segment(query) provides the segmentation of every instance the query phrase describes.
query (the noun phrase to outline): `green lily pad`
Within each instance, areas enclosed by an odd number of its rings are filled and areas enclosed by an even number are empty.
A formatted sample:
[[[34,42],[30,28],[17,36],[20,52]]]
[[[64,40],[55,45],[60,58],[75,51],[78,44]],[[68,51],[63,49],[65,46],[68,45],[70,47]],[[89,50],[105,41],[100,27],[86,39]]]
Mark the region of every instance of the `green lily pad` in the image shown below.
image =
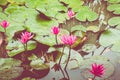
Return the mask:
[[[26,1],[28,0],[7,0],[9,3],[14,4],[19,4],[23,5],[25,2]]]
[[[36,60],[32,60],[30,64],[30,65],[33,69],[40,70],[44,70],[49,68],[49,64],[48,63],[44,63],[42,59],[34,59]]]
[[[11,51],[8,52],[8,54],[11,58],[12,57],[24,51],[24,47],[22,43],[19,41],[10,41],[7,46],[6,49]],[[27,46],[28,44],[27,50],[31,50],[35,49],[37,45],[35,41],[28,41]]]
[[[70,60],[68,64],[68,67],[66,68],[70,69],[74,69],[79,68],[80,65],[83,60],[82,56],[76,51],[72,49],[71,51],[71,55]],[[64,65],[66,62],[68,57],[69,49],[70,48],[65,47],[63,56],[61,60],[62,65]],[[61,49],[61,51],[62,51],[62,50]]]
[[[78,13],[77,13],[75,17],[77,18],[75,19],[78,19],[80,21],[86,21],[86,20],[90,21],[94,21],[98,18],[98,14],[92,11],[89,7],[85,6],[84,7],[80,9]]]
[[[6,5],[7,4],[7,0],[0,0],[0,5]]]
[[[1,64],[0,65],[0,72],[1,76],[0,74],[0,79],[5,80],[13,80],[15,78],[19,77],[23,71],[23,68],[19,66],[21,66],[21,61],[11,58],[0,58],[0,63],[3,63]]]
[[[106,57],[102,56],[94,56],[90,58],[85,60],[80,64],[80,68],[82,76],[87,79],[88,78],[93,78],[93,75],[88,71],[92,68],[92,64],[96,63],[97,64],[103,64],[104,68],[105,66],[105,71],[102,77],[96,77],[96,80],[103,80],[110,77],[113,73],[114,71],[114,67],[108,60],[107,62],[108,59]]]
[[[119,19],[120,21],[120,17],[113,17],[108,20],[108,24],[111,26],[116,26],[117,29],[120,29],[120,23]]]
[[[97,31],[99,31],[99,27],[97,26],[89,26],[88,28],[87,26],[87,31],[99,32]]]
[[[119,3],[120,1],[120,0],[106,0],[110,3]]]
[[[71,28],[71,32],[76,31],[81,31],[86,32],[86,27],[85,27],[82,25],[77,25]]]
[[[82,6],[84,2],[81,0],[60,0],[60,1],[65,3],[69,5],[67,6],[73,9],[73,11],[77,12],[81,7],[81,4]]]
[[[109,11],[114,13],[115,14],[120,14],[120,4],[111,4],[113,5],[109,5],[107,8],[108,11],[109,9]]]
[[[109,29],[102,33],[101,37],[100,35],[100,40],[99,41],[102,46],[106,47],[112,45],[113,45],[111,49],[114,51],[118,51],[119,53],[120,50],[118,49],[119,47],[117,46],[120,46],[120,42],[119,44],[120,40],[120,36],[119,38],[120,30],[114,29]]]
[[[56,44],[55,37],[55,35],[53,33],[52,35],[51,28],[46,28],[41,30],[41,34],[39,34],[38,33],[34,39],[41,43],[45,44],[49,46],[52,46]],[[61,41],[62,40],[60,40],[62,35],[68,34],[70,33],[66,30],[62,29],[60,29],[60,33],[58,35],[58,42],[60,45]],[[38,32],[40,33],[40,31]],[[49,30],[48,31],[48,29],[49,29]],[[45,32],[46,32],[46,33],[45,34]]]
[[[89,53],[95,50],[96,50],[97,46],[96,48],[96,45],[92,44],[85,44],[84,46],[83,44],[82,51]]]

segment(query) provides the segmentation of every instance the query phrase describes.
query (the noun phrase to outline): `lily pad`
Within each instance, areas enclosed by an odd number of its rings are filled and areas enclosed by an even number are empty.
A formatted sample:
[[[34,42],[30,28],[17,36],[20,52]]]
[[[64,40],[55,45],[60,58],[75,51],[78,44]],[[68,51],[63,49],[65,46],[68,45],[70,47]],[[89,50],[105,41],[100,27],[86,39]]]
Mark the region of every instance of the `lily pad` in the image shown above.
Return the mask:
[[[109,19],[108,22],[109,25],[114,27],[115,25],[116,27],[116,28],[120,29],[120,21],[119,23],[120,17],[113,17]]]
[[[51,46],[55,45],[56,43],[55,39],[55,35],[51,33],[51,28],[49,28],[49,30],[45,28],[46,29],[42,29],[41,32],[40,36],[39,33],[34,39],[41,43]],[[65,34],[63,35],[68,34],[70,33],[68,31],[64,29],[60,29],[60,33],[58,35],[58,42],[60,45],[61,41],[62,40],[60,40],[62,35]],[[46,30],[46,34],[45,32]],[[39,32],[40,34],[40,31]]]
[[[84,46],[83,44],[82,51],[89,53],[93,51],[97,48],[94,44],[85,44]]]
[[[120,14],[120,4],[111,4],[113,5],[109,5],[107,8],[108,11],[109,9],[109,11],[114,13],[115,14]]]
[[[77,25],[71,28],[72,33],[74,31],[81,31],[86,32],[86,27],[85,27],[82,25]]]
[[[0,0],[0,5],[6,5],[7,4],[7,0]]]
[[[82,6],[84,2],[81,0],[61,0],[59,1],[66,3],[64,4],[68,4],[68,7],[73,9],[73,11],[77,12],[81,7]]]
[[[75,50],[71,50],[71,55],[70,60],[68,64],[68,67],[66,68],[70,69],[74,69],[79,68],[80,65],[83,60],[82,56],[76,51]],[[64,63],[66,63],[68,57],[69,49],[67,47],[64,49],[64,52],[61,62],[64,66]]]
[[[119,3],[120,1],[120,0],[106,0],[110,3]]]
[[[40,70],[44,70],[49,68],[49,64],[48,63],[44,63],[43,60],[38,58],[39,59],[32,60],[30,64],[30,65],[33,69]]]
[[[120,30],[114,29],[109,29],[102,33],[101,37],[100,35],[100,40],[99,41],[102,46],[106,47],[112,45],[113,45],[111,49],[114,51],[118,51],[119,53],[120,50],[118,49],[119,47],[117,46],[120,46],[120,42],[119,44],[120,40],[120,36],[119,38]]]
[[[0,74],[0,79],[5,80],[13,80],[13,79],[18,77],[19,76],[20,76],[23,71],[23,68],[19,66],[21,66],[21,61],[11,58],[0,58],[0,72],[1,76]]]
[[[82,76],[87,79],[88,78],[93,78],[93,75],[88,71],[90,70],[93,63],[99,64],[103,64],[104,68],[105,66],[105,71],[102,77],[98,78],[100,77],[96,77],[96,80],[103,80],[110,77],[113,73],[114,71],[114,66],[108,61],[107,61],[106,57],[102,56],[94,56],[90,58],[85,60],[80,64],[80,68]]]
[[[89,26],[88,28],[87,26],[87,31],[99,32],[97,31],[99,31],[99,27],[97,26]]]
[[[7,46],[6,49],[9,51],[8,54],[11,58],[12,57],[24,51],[24,47],[22,43],[19,41],[10,41]],[[37,45],[35,41],[28,41],[28,42],[27,46],[28,44],[27,50],[31,50],[35,49]]]
[[[78,13],[77,13],[75,17],[77,18],[75,19],[78,19],[80,21],[86,21],[86,20],[90,21],[94,21],[98,18],[98,14],[92,11],[89,7],[85,6],[84,7],[80,9]]]

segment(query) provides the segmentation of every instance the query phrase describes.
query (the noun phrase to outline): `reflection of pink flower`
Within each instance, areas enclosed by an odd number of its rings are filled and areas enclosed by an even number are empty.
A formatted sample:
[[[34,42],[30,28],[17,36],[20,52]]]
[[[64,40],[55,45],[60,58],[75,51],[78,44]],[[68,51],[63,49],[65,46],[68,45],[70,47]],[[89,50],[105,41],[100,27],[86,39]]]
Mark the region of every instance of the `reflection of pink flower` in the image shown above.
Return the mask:
[[[51,30],[53,34],[57,35],[60,31],[60,29],[58,27],[54,26],[54,28],[53,26]]]
[[[62,40],[63,44],[70,45],[74,44],[77,38],[76,36],[70,35],[63,35],[61,39],[61,42]]]
[[[26,44],[33,36],[33,34],[32,36],[30,32],[25,32],[23,33],[22,33],[20,41],[24,44]]]
[[[3,28],[7,28],[9,26],[9,22],[8,22],[5,20],[3,20],[0,24]]]
[[[75,14],[72,10],[68,10],[68,15],[70,18],[74,17]]]
[[[105,68],[104,67],[102,64],[98,65],[95,63],[93,64],[92,65],[92,70],[91,68],[90,73],[94,75],[94,76],[101,77],[104,73]]]

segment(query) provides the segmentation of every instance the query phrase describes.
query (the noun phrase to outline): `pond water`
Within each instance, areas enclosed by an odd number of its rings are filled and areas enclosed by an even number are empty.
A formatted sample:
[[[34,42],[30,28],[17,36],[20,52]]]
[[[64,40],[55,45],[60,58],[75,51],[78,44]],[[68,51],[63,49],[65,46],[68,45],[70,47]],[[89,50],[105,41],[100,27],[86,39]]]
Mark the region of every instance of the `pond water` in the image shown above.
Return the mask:
[[[109,51],[106,50],[103,54],[103,56],[105,56],[109,58],[110,62],[114,65],[115,69],[115,70],[111,76],[107,79],[103,79],[106,80],[120,80],[120,54],[119,56],[120,53]],[[70,80],[89,80],[85,78],[84,79],[84,75],[83,77],[81,73],[83,72],[79,69],[80,68],[73,70],[71,70],[67,69],[68,73],[70,77]],[[42,79],[37,79],[40,80],[58,80],[62,78],[63,78],[63,76],[60,71],[56,71],[56,73],[52,68],[46,77],[45,75],[44,79],[43,77]],[[96,56],[97,55],[103,50],[102,46],[99,50],[99,52],[97,49],[96,53],[97,52]],[[88,55],[91,56],[91,54]]]

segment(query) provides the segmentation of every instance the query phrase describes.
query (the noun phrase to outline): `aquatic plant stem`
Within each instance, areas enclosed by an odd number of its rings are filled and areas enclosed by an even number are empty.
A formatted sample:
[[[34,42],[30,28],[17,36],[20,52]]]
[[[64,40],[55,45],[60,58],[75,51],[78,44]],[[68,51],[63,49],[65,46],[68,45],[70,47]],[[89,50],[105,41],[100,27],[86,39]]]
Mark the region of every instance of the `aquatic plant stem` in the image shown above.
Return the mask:
[[[64,69],[67,75],[68,79],[69,80],[70,80],[69,76],[66,69],[68,65],[70,59],[71,53],[71,46],[69,46],[69,52],[67,61]]]
[[[96,76],[94,76],[92,80],[95,80]]]
[[[55,35],[56,44],[58,45],[57,35]]]
[[[61,61],[64,51],[65,46],[63,46],[62,53],[60,57],[60,59],[58,65],[60,65],[60,69],[65,79],[65,75],[64,72],[61,67],[60,62],[61,64]]]

